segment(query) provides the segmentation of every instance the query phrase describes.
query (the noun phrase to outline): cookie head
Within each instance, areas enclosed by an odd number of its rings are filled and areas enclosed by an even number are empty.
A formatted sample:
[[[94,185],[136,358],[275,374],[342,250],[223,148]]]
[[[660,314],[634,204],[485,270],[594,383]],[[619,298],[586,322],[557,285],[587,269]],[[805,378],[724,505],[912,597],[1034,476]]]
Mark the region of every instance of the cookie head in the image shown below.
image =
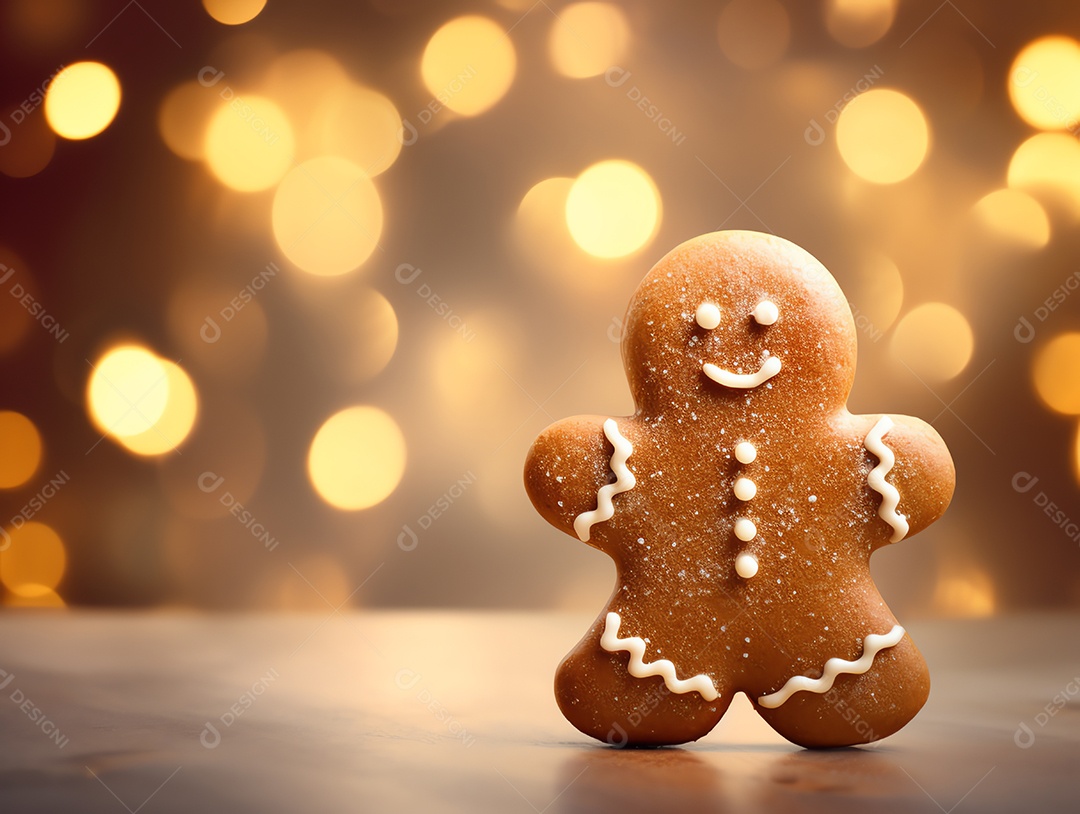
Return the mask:
[[[794,394],[782,395],[789,390],[814,393],[825,409],[844,405],[853,381],[856,349],[855,326],[849,307],[838,285],[821,263],[799,247],[783,239],[761,233],[734,231],[708,234],[682,244],[661,260],[644,279],[628,308],[623,349],[624,360],[635,401],[648,413],[669,409],[676,401],[693,402],[706,393],[723,402],[743,401],[752,393],[754,400],[789,401]]]

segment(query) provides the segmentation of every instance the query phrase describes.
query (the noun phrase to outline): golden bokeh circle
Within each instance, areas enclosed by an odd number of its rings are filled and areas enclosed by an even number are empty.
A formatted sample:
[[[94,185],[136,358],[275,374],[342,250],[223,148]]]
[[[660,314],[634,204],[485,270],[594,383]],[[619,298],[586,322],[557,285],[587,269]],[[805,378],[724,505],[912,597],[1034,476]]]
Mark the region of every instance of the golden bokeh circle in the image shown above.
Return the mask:
[[[918,376],[935,381],[946,381],[958,375],[970,362],[974,349],[974,334],[968,321],[960,311],[949,305],[938,301],[920,304],[903,316],[895,328],[891,342],[891,350],[898,359]]]
[[[280,183],[274,197],[272,219],[274,237],[285,256],[305,272],[321,276],[337,276],[353,270],[366,261],[378,245],[383,226],[383,208],[378,192],[368,175],[353,163],[337,156],[324,156],[307,161],[292,169]]]
[[[0,411],[0,489],[9,489],[21,486],[30,480],[39,467],[42,457],[42,442],[41,437],[34,423],[23,414],[13,411]]]
[[[308,475],[318,495],[331,506],[344,510],[356,510],[368,508],[385,500],[397,487],[404,473],[407,455],[405,440],[398,425],[390,415],[376,407],[361,405],[345,409],[328,418],[313,437],[308,456]]]
[[[453,19],[442,26],[431,37],[424,51],[421,63],[421,75],[426,88],[434,97],[434,102],[464,116],[473,116],[485,112],[505,95],[513,81],[516,70],[516,52],[507,32],[492,20],[479,15],[468,15]]]
[[[67,66],[50,83],[45,96],[45,114],[50,126],[59,135],[70,140],[79,140],[92,137],[103,131],[114,119],[119,108],[121,97],[121,86],[115,73],[101,62],[83,61]]]
[[[1080,415],[1080,332],[1065,332],[1054,337],[1036,353],[1032,369],[1033,382],[1037,393],[1046,405],[1056,412],[1071,415]]]
[[[567,196],[565,211],[568,229],[575,242],[586,252],[596,257],[611,259],[629,255],[645,246],[656,235],[661,219],[661,201],[658,189],[647,172],[632,162],[621,160],[605,160],[588,167],[573,183]]]
[[[917,104],[905,94],[891,89],[872,89],[859,95],[843,108],[837,121],[836,132],[837,145],[842,158],[851,170],[862,179],[879,184],[890,184],[904,180],[914,173],[925,160],[929,146],[929,126],[923,113]]]

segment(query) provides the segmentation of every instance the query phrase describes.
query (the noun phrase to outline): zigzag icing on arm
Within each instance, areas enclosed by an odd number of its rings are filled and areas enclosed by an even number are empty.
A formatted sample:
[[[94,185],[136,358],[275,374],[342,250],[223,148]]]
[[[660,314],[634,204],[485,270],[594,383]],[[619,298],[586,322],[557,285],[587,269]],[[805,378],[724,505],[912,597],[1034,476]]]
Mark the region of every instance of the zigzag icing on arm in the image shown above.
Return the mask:
[[[663,678],[666,686],[672,692],[679,694],[698,692],[705,701],[712,702],[720,696],[711,680],[706,674],[698,674],[688,679],[679,679],[676,674],[674,663],[664,658],[647,664],[644,660],[646,645],[643,639],[639,637],[618,638],[618,633],[621,623],[621,616],[615,612],[608,612],[605,622],[605,629],[600,642],[603,649],[613,653],[626,650],[630,655],[628,672],[637,679],[658,676]]]
[[[896,511],[900,498],[897,488],[885,480],[885,476],[890,472],[895,463],[895,456],[891,449],[884,443],[883,436],[893,428],[894,424],[888,416],[883,416],[868,434],[864,442],[865,448],[879,459],[879,463],[868,474],[868,485],[883,496],[878,512],[879,516],[894,529],[890,542],[897,542],[907,535],[909,527],[905,516]]]
[[[890,632],[883,634],[871,634],[865,637],[863,652],[860,658],[854,661],[845,660],[837,657],[831,658],[825,663],[822,676],[814,680],[804,676],[795,676],[789,679],[781,689],[758,699],[758,705],[768,708],[777,708],[787,701],[795,692],[807,691],[821,694],[827,692],[833,685],[837,676],[841,674],[864,674],[871,668],[874,658],[879,651],[896,646],[903,638],[905,631],[900,625],[894,625]]]
[[[634,450],[631,442],[622,436],[614,419],[606,419],[603,426],[606,438],[612,443],[614,450],[610,460],[610,467],[616,476],[616,481],[601,487],[598,491],[596,510],[584,512],[577,516],[574,522],[574,529],[581,541],[586,542],[590,539],[590,529],[594,524],[608,521],[614,514],[613,496],[631,489],[636,485],[636,478],[626,465],[627,460]]]

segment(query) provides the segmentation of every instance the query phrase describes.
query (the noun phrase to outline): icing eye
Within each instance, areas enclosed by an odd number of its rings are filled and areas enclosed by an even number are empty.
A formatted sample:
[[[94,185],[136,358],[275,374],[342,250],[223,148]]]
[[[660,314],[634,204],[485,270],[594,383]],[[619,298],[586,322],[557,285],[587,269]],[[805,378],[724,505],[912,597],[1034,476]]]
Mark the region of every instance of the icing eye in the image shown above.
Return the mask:
[[[715,329],[720,323],[721,316],[719,308],[715,304],[708,302],[703,302],[698,307],[695,314],[695,319],[698,325],[704,329],[709,330]]]
[[[777,306],[772,302],[768,300],[762,300],[755,308],[752,313],[754,320],[759,324],[765,326],[772,325],[777,321],[779,314]]]

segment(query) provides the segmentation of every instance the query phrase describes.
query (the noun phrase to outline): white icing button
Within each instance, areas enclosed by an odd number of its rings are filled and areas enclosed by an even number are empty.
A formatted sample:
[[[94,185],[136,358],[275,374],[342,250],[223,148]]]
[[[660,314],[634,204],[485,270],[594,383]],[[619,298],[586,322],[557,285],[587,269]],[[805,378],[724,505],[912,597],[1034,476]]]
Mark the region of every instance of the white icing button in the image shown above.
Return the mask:
[[[755,307],[752,315],[756,322],[761,325],[773,325],[777,320],[779,315],[777,306],[769,300],[764,300]]]
[[[742,541],[747,542],[753,540],[757,533],[756,526],[752,521],[746,518],[738,518],[735,523],[734,529],[736,537]]]
[[[753,498],[757,492],[757,486],[753,481],[745,477],[739,477],[735,482],[733,490],[736,497],[740,500],[747,501]]]
[[[735,457],[740,463],[747,464],[751,463],[756,459],[757,451],[755,446],[751,442],[744,441],[737,444],[735,448]]]
[[[707,302],[703,302],[698,307],[695,314],[695,319],[698,325],[704,329],[709,330],[715,329],[720,323],[721,316],[719,308],[715,304]]]
[[[735,561],[735,569],[738,575],[745,579],[749,579],[753,577],[758,573],[759,565],[757,558],[753,554],[746,552],[742,552],[737,557]]]

